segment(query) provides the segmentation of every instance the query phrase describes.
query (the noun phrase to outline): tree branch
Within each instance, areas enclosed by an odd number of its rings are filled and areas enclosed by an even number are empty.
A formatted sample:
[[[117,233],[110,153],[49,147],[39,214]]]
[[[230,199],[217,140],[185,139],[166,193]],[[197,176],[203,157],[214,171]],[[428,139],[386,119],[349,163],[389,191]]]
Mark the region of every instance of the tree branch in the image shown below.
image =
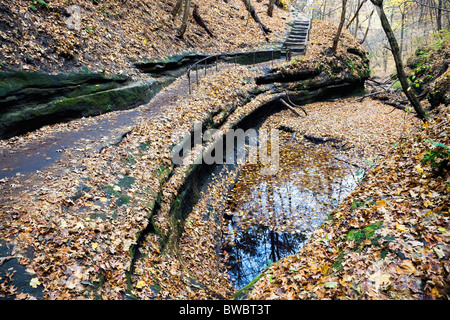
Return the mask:
[[[422,6],[441,10],[445,12],[450,12],[450,9],[448,9],[441,7],[432,5],[425,3],[420,2],[420,1],[413,0],[409,0],[404,3],[415,3]]]
[[[284,105],[296,115],[299,117],[302,117],[302,115],[296,110],[291,105],[281,98],[280,99],[280,100],[283,104]]]

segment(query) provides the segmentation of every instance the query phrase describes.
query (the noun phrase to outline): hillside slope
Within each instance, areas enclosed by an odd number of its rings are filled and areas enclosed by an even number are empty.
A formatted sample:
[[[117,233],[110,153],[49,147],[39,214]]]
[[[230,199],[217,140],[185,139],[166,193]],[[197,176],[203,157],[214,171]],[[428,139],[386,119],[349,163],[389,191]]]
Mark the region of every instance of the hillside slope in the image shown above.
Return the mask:
[[[12,2],[0,2],[0,69],[7,68],[54,72],[74,70],[86,67],[94,71],[104,70],[115,73],[133,73],[132,63],[140,59],[162,57],[189,51],[195,51],[199,53],[213,53],[229,51],[241,51],[268,45],[259,27],[248,15],[242,0],[231,0],[227,2],[209,0],[192,2],[192,9],[197,3],[199,13],[215,37],[210,37],[195,21],[191,11],[188,28],[183,39],[177,38],[176,34],[181,22],[180,16],[173,20],[171,12],[176,0],[153,1],[147,0],[126,1],[110,0],[101,1],[83,0],[51,0],[39,1],[20,0]],[[254,1],[254,6],[262,22],[273,31],[269,35],[269,40],[273,41],[283,36],[287,27],[288,11],[276,8],[272,19],[267,16],[267,4]]]
[[[440,33],[434,36],[433,41],[430,46],[418,48],[413,56],[409,57],[407,64],[409,75],[409,79],[415,92],[419,97],[427,99],[434,108],[442,103],[446,104],[450,104],[450,71],[449,67],[450,61],[450,30],[442,30]]]

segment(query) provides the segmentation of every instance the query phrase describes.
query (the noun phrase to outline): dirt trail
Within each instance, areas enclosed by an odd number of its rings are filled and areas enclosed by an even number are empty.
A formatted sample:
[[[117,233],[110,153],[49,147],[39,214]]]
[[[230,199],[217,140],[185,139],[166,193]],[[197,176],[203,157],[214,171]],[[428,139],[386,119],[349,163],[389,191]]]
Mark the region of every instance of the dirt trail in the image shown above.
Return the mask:
[[[171,84],[162,90],[149,102],[131,110],[117,111],[94,117],[84,118],[64,123],[44,127],[31,133],[4,141],[0,141],[0,199],[18,191],[33,188],[42,182],[48,172],[64,174],[64,168],[73,158],[82,157],[87,153],[96,153],[106,146],[119,143],[124,136],[142,119],[149,121],[157,115],[168,111],[189,93],[188,78],[183,74]],[[254,65],[248,67],[271,67],[272,61]],[[219,64],[218,71],[233,67],[233,64]],[[195,72],[191,77],[192,91],[196,90]],[[215,71],[217,67],[213,66],[207,69],[208,74]],[[205,70],[201,69],[199,73],[199,80],[203,77]],[[283,60],[275,60],[274,64]]]
[[[13,177],[17,174],[28,174],[45,168],[64,158],[67,150],[75,151],[75,154],[87,151],[98,152],[102,147],[119,142],[123,135],[130,130],[140,118],[150,118],[155,114],[161,111],[162,107],[168,107],[186,93],[187,87],[186,81],[178,81],[162,91],[148,103],[131,110],[113,112],[95,117],[85,118],[67,123],[44,127],[37,131],[30,134],[12,139],[0,147],[0,161],[2,165],[0,172],[0,179]]]

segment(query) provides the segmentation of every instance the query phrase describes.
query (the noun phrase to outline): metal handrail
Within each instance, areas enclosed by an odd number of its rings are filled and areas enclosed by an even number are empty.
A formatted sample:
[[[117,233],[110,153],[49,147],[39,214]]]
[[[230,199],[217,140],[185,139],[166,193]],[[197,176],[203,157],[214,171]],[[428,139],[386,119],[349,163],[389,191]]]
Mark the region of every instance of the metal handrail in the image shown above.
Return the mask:
[[[220,58],[218,57],[225,56],[234,57],[252,54],[260,53],[277,52],[281,52],[285,50],[279,49],[270,49],[268,50],[257,50],[247,51],[228,53],[223,53],[211,55],[209,55],[201,59],[190,66],[187,70],[188,72],[192,70],[194,66],[200,64],[201,62],[206,61],[209,59],[213,57]]]
[[[191,88],[191,79],[190,74],[195,67],[197,87],[199,84],[199,77],[198,68],[199,64],[204,63],[205,67],[204,68],[205,76],[207,71],[207,61],[212,58],[215,58],[215,68],[218,72],[218,61],[220,57],[234,57],[234,62],[236,66],[238,56],[242,56],[246,55],[253,54],[254,57],[253,64],[256,64],[256,53],[272,53],[271,59],[266,60],[268,61],[272,61],[272,66],[274,59],[274,53],[280,53],[280,57],[283,53],[285,51],[286,60],[290,60],[292,56],[290,48],[285,49],[281,48],[279,49],[259,50],[247,51],[243,52],[225,53],[221,53],[207,56],[201,59],[190,66],[187,70],[189,93],[190,94],[192,93]],[[305,53],[306,51],[306,44],[309,39],[309,33],[311,26],[311,22],[312,18],[313,10],[311,12],[311,16],[307,30],[307,37],[305,40]]]
[[[249,51],[228,53],[224,53],[209,55],[199,60],[190,66],[187,70],[187,75],[189,83],[189,94],[191,94],[191,84],[190,73],[195,69],[197,86],[199,83],[199,79],[198,66],[203,63],[205,64],[204,70],[206,76],[206,70],[207,70],[206,66],[209,59],[215,58],[215,68],[217,72],[218,68],[218,61],[220,57],[227,57],[234,58],[234,63],[237,64],[237,58],[241,56],[245,56],[253,54],[254,60],[252,64],[256,64],[256,53],[272,53],[272,57],[266,61],[271,61],[275,60],[274,53],[278,53],[282,54],[284,50],[282,49],[270,49],[268,50],[255,50]],[[286,59],[288,58],[288,54],[286,51]]]

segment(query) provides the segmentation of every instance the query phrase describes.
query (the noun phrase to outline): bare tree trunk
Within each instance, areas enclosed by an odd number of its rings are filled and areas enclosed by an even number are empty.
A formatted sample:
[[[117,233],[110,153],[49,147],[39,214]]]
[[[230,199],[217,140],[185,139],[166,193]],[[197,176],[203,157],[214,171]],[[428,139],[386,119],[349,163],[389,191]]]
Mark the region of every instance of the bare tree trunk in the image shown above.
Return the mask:
[[[438,10],[437,17],[437,31],[440,31],[442,28],[442,14],[443,0],[439,0],[438,5],[438,7],[437,12]]]
[[[183,20],[181,25],[178,31],[177,37],[182,38],[183,38],[185,32],[187,28],[188,20],[189,17],[190,7],[191,0],[184,0],[184,5],[185,5],[184,9]]]
[[[372,16],[374,12],[373,9],[369,16],[369,18],[368,25],[362,40],[361,39],[360,44],[363,44],[365,41],[367,37],[368,33],[370,29],[371,24]]]
[[[340,23],[335,37],[333,41],[332,51],[336,53],[339,39],[342,31],[343,26],[345,22],[346,9],[347,5],[347,0],[342,0],[342,7]]]
[[[360,10],[366,1],[367,0],[362,0],[364,1],[361,1],[358,5],[357,9],[353,17],[351,18],[346,27],[348,29],[351,24],[355,19],[356,18],[358,17],[359,13]]]
[[[177,0],[177,1],[174,7],[171,12],[171,13],[174,18],[180,13],[182,8],[183,0]]]
[[[404,93],[417,113],[418,117],[424,121],[426,121],[428,117],[422,108],[420,103],[416,96],[409,90],[409,86],[407,82],[407,78],[405,73],[402,60],[400,54],[400,50],[396,39],[394,33],[386,16],[383,7],[383,0],[370,0],[375,6],[379,15],[381,22],[383,28],[389,41],[394,59],[396,65],[397,75],[402,87]]]
[[[326,6],[327,2],[325,1],[324,0],[323,7],[322,16],[322,20],[326,20]]]
[[[404,33],[406,13],[406,9],[404,6],[402,11],[401,9],[401,27],[400,44],[400,54],[401,58],[403,56],[404,38]]]
[[[269,0],[268,10],[267,13],[269,17],[272,17],[273,16],[273,12],[275,3],[275,0]]]

